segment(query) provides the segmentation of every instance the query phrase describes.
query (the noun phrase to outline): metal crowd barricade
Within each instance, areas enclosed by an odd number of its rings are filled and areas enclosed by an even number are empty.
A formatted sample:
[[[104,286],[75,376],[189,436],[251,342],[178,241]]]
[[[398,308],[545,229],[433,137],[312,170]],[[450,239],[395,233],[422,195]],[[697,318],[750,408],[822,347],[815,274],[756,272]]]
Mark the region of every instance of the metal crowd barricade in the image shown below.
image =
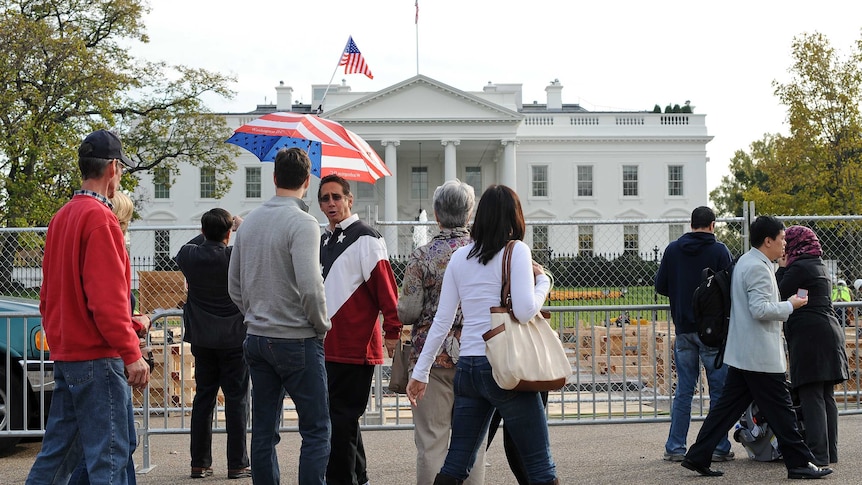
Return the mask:
[[[554,306],[545,308],[552,313],[551,321],[558,331],[572,363],[573,372],[564,389],[550,393],[547,413],[549,425],[594,424],[629,422],[669,422],[675,382],[673,359],[673,326],[668,317],[669,306],[654,305]],[[151,459],[151,437],[155,435],[188,434],[194,390],[194,369],[190,346],[182,342],[182,310],[172,309],[152,314],[153,326],[146,342],[153,349],[156,365],[146,390],[133,392],[138,442],[139,473],[148,473],[155,465]],[[412,429],[412,412],[406,397],[388,391],[389,360],[385,365],[377,366],[366,412],[361,421],[362,429]],[[850,368],[850,380],[836,387],[835,395],[841,414],[862,414],[862,376],[859,365],[862,355],[857,327],[846,327],[845,331],[847,352]],[[692,418],[698,421],[706,416],[709,405],[706,379],[702,378],[694,395]],[[297,432],[295,407],[288,396],[284,402],[280,432]],[[6,425],[0,428],[0,439],[7,437],[42,436],[44,425],[12,430]],[[226,432],[223,414],[223,402],[218,402],[214,415],[213,432],[220,435]],[[852,312],[855,322],[859,322],[861,302],[836,303],[835,307]],[[8,339],[12,334],[10,323],[13,317],[39,318],[38,314],[10,314],[5,312],[0,315],[7,323],[4,333]],[[11,381],[8,373],[0,382],[0,389],[8,397]],[[35,369],[48,365],[43,352],[41,362],[27,361],[28,368]],[[28,405],[40,395],[28,391],[21,399]],[[8,351],[1,358],[4,365],[17,364]],[[6,415],[17,412],[6,400],[5,408]],[[43,424],[47,414],[41,413],[39,418]]]

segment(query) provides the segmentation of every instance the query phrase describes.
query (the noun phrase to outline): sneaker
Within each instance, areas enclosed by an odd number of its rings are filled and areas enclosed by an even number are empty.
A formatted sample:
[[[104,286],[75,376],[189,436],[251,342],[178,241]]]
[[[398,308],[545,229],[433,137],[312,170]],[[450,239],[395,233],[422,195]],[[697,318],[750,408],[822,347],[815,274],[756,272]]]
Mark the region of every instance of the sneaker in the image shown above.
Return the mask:
[[[206,467],[191,467],[190,478],[203,478],[214,475],[212,468]]]
[[[664,461],[675,462],[682,462],[685,457],[685,454],[681,453],[671,453],[665,452],[663,455],[663,459]]]
[[[731,461],[735,459],[735,454],[732,450],[727,453],[723,453],[715,452],[712,455],[712,462],[724,462]]]
[[[250,468],[246,467],[246,468],[234,470],[228,470],[228,478],[230,479],[251,478],[251,472]]]

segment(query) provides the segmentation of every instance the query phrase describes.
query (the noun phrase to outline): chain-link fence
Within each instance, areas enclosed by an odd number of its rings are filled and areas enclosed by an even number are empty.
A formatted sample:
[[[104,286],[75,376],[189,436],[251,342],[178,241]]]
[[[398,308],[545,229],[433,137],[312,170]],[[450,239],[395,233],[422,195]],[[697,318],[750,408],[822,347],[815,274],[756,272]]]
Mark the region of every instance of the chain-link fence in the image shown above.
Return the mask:
[[[665,247],[688,229],[689,219],[628,219],[622,220],[528,221],[525,242],[533,248],[534,258],[551,271],[555,279],[555,290],[550,296],[549,305],[621,305],[667,303],[666,299],[655,294],[652,283]],[[173,257],[181,246],[199,234],[199,226],[132,226],[127,237],[132,269],[132,287],[138,297],[142,312],[181,307],[182,279]],[[42,276],[41,264],[46,228],[2,228],[0,235],[0,295],[37,299]],[[786,225],[799,224],[811,227],[819,235],[824,253],[823,257],[836,283],[842,279],[851,289],[853,281],[862,277],[862,216],[796,216],[781,218]],[[384,236],[390,249],[392,265],[399,285],[412,248],[429,241],[438,232],[435,223],[377,221],[376,226]],[[747,246],[742,228],[744,218],[718,219],[716,236],[727,245],[735,257],[741,255]]]

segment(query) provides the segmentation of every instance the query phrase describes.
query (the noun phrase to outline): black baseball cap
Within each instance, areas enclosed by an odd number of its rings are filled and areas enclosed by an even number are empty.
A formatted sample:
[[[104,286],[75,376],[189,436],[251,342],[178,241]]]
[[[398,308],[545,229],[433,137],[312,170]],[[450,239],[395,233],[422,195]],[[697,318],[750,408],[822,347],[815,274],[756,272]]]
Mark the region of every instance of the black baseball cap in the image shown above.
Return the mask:
[[[102,129],[89,134],[84,140],[79,148],[78,152],[79,158],[96,158],[112,160],[117,159],[127,167],[133,167],[133,163],[125,154],[122,149],[122,144],[118,136],[112,131]]]

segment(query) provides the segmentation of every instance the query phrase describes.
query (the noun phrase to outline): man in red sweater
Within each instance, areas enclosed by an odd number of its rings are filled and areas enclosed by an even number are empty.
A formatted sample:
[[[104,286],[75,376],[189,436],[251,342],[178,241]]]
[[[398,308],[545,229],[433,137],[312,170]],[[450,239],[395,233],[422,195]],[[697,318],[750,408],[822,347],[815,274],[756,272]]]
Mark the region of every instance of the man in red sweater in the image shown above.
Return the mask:
[[[43,283],[40,295],[42,321],[54,364],[55,387],[41,450],[28,476],[27,484],[64,483],[84,457],[91,483],[127,484],[126,468],[130,455],[131,397],[129,386],[144,388],[149,380],[149,368],[140,351],[138,338],[132,325],[130,303],[130,266],[122,232],[109,200],[118,188],[124,165],[131,165],[123,153],[120,139],[111,131],[99,130],[87,136],[79,149],[79,166],[83,180],[81,189],[51,220],[47,234],[43,262]]]

